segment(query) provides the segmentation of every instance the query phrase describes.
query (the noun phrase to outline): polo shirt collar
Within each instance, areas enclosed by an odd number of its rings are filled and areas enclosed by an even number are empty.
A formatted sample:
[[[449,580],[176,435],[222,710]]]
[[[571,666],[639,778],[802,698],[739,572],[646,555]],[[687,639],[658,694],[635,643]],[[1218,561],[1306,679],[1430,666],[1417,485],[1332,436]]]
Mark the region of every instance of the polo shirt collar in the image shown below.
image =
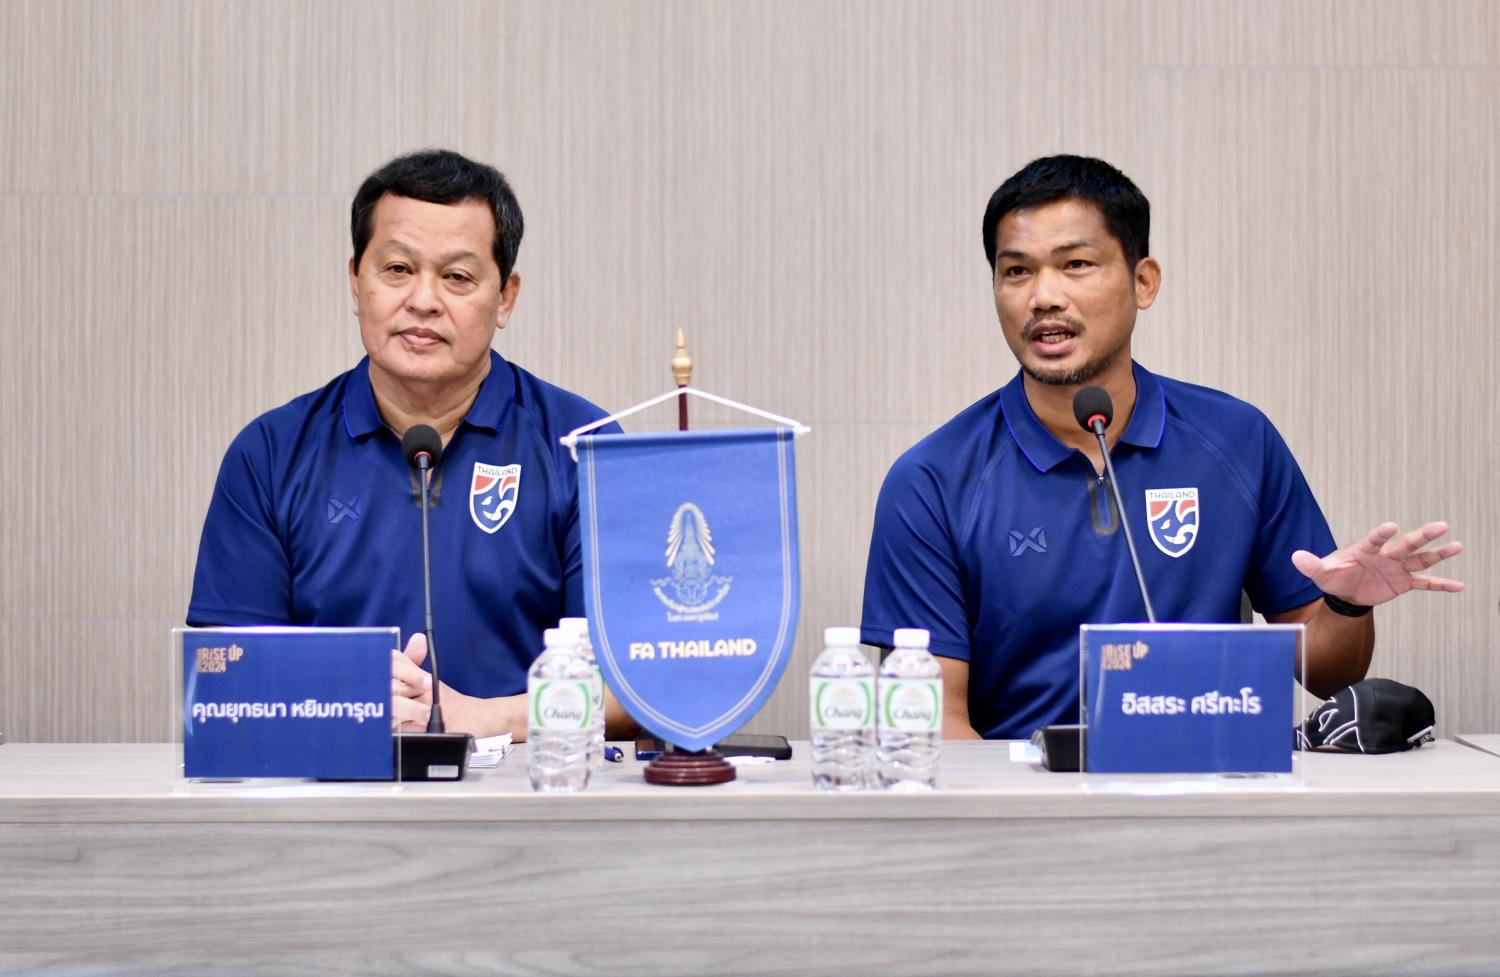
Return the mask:
[[[1075,451],[1061,442],[1038,419],[1025,395],[1023,373],[1018,372],[1015,378],[1000,390],[1000,401],[1007,428],[1021,450],[1039,471],[1050,471]],[[1137,363],[1132,362],[1133,374],[1137,389],[1136,401],[1131,419],[1120,440],[1140,448],[1153,449],[1159,446],[1165,425],[1164,391],[1156,377]]]
[[[505,408],[518,397],[516,376],[498,352],[490,349],[490,371],[482,382],[474,402],[463,419],[463,423],[493,431],[498,430]],[[353,370],[343,398],[342,411],[347,434],[354,439],[363,438],[386,427],[376,404],[369,375],[369,359],[367,355]]]
[[[1133,371],[1137,389],[1136,401],[1130,421],[1120,440],[1140,448],[1154,449],[1160,445],[1164,430],[1166,413],[1164,391],[1156,376],[1137,363],[1133,363]]]
[[[519,398],[518,383],[515,373],[496,350],[490,349],[490,371],[482,382],[475,399],[462,423],[492,431],[498,430],[506,407]]]
[[[353,439],[363,438],[386,426],[377,409],[369,374],[369,360],[367,355],[351,372],[342,403],[342,411],[347,434]]]

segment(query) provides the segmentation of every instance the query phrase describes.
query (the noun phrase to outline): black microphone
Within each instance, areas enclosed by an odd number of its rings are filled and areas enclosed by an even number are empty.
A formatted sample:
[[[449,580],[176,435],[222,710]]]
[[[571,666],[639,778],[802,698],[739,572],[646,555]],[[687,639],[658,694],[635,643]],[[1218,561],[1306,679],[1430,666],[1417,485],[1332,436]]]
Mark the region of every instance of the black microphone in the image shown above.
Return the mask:
[[[1102,428],[1107,429],[1113,421],[1113,405],[1110,397],[1101,387],[1089,386],[1080,389],[1075,395],[1073,406],[1075,417],[1080,425],[1087,431],[1102,435],[1101,431],[1095,431],[1094,426],[1096,422],[1102,423]]]
[[[450,734],[446,732],[441,712],[439,663],[433,630],[430,569],[429,517],[431,472],[442,459],[443,446],[440,434],[429,425],[417,424],[408,429],[402,439],[402,451],[407,464],[417,471],[421,492],[422,541],[422,568],[424,592],[425,630],[432,677],[432,704],[426,732],[421,734],[397,734],[396,748],[402,779],[463,779],[472,745],[471,734]]]
[[[443,451],[441,438],[437,431],[429,425],[419,424],[410,428],[402,438],[402,452],[409,466],[422,470],[428,470],[435,467],[441,459]]]
[[[427,729],[428,733],[444,733],[445,729],[441,714],[439,687],[438,661],[433,632],[431,597],[428,517],[429,509],[429,488],[431,471],[441,459],[443,448],[440,434],[429,425],[417,424],[408,429],[402,439],[402,452],[408,465],[417,470],[421,489],[422,536],[422,565],[424,590],[425,632],[433,677],[433,700]]]
[[[1149,595],[1116,477],[1108,447],[1105,432],[1113,418],[1113,408],[1111,399],[1106,391],[1097,386],[1088,386],[1080,389],[1075,395],[1073,403],[1074,414],[1080,426],[1097,436],[1103,457],[1107,474],[1126,539],[1128,549],[1149,622],[1155,623],[1156,619]]]

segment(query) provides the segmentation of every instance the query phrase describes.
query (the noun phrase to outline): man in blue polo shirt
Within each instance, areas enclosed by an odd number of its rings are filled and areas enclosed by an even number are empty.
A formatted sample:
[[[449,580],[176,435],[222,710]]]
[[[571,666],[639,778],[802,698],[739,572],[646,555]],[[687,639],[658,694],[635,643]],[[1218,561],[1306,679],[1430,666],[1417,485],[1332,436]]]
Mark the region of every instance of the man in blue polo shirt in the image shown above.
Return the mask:
[[[399,626],[412,639],[393,662],[394,718],[410,728],[425,728],[432,680],[419,666],[425,658],[419,486],[400,452],[401,434],[418,423],[438,430],[446,449],[434,476],[430,519],[434,629],[441,646],[444,717],[449,730],[488,735],[509,731],[524,739],[526,670],[541,649],[541,632],[565,616],[583,615],[575,466],[558,437],[604,415],[598,407],[509,363],[490,348],[494,332],[507,326],[521,283],[513,268],[523,229],[522,211],[499,171],[448,151],[426,151],[398,158],[369,176],[353,199],[349,283],[367,357],[332,383],[259,417],[235,438],[221,467],[204,526],[187,621],[193,625]]]
[[[1395,524],[1382,524],[1354,545],[1339,549],[1294,459],[1272,424],[1255,408],[1220,392],[1153,375],[1132,360],[1130,342],[1137,312],[1151,306],[1161,282],[1160,265],[1148,255],[1149,202],[1125,175],[1101,160],[1062,155],[1034,161],[1002,184],[989,201],[982,227],[1002,332],[1022,369],[1011,382],[961,413],[904,454],[890,470],[879,497],[865,583],[862,640],[889,648],[895,627],[926,627],[943,670],[947,737],[1023,738],[1046,724],[1077,721],[1079,624],[1142,621],[1146,617],[1096,440],[1075,421],[1072,397],[1084,384],[1104,387],[1115,407],[1107,438],[1158,619],[1177,622],[1239,621],[1242,591],[1269,622],[1307,624],[1305,686],[1321,697],[1365,676],[1374,646],[1371,607],[1412,589],[1458,591],[1462,584],[1421,573],[1462,549],[1457,541],[1423,550],[1448,530],[1439,522],[1402,535]]]

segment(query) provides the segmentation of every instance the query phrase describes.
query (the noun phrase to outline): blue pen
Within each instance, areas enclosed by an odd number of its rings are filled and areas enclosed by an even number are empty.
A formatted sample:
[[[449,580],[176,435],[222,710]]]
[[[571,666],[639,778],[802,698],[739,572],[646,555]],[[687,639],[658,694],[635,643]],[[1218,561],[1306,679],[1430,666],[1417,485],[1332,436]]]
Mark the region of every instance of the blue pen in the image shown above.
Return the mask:
[[[605,745],[603,748],[603,756],[605,760],[612,762],[623,762],[624,758],[623,752],[620,748],[615,746]]]

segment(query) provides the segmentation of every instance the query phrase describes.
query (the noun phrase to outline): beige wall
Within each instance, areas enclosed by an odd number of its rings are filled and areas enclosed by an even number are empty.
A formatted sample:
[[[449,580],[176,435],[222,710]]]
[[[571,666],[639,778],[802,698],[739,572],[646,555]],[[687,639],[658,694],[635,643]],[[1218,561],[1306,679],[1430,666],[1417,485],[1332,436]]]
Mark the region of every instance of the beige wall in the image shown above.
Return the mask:
[[[400,150],[441,143],[498,164],[513,179],[527,216],[519,313],[496,343],[505,355],[611,409],[666,390],[673,330],[688,330],[701,387],[808,421],[815,433],[799,443],[804,583],[802,625],[787,679],[751,729],[805,735],[805,672],[822,626],[856,622],[875,491],[898,452],[1014,372],[995,325],[977,228],[988,193],[1028,158],[1062,150],[1104,155],[1134,177],[1155,203],[1154,251],[1166,268],[1163,296],[1138,327],[1136,355],[1157,371],[1222,388],[1261,405],[1291,442],[1340,539],[1380,521],[1447,517],[1471,549],[1454,567],[1471,587],[1456,598],[1417,594],[1381,611],[1376,671],[1426,688],[1447,731],[1500,729],[1496,612],[1497,455],[1485,427],[1499,416],[1500,7],[1485,0],[756,3],[12,2],[0,6],[0,452],[7,474],[0,486],[0,728],[13,740],[153,740],[169,736],[168,630],[185,611],[198,533],[219,458],[234,432],[256,414],[324,382],[360,355],[345,282],[347,202],[362,175]]]

